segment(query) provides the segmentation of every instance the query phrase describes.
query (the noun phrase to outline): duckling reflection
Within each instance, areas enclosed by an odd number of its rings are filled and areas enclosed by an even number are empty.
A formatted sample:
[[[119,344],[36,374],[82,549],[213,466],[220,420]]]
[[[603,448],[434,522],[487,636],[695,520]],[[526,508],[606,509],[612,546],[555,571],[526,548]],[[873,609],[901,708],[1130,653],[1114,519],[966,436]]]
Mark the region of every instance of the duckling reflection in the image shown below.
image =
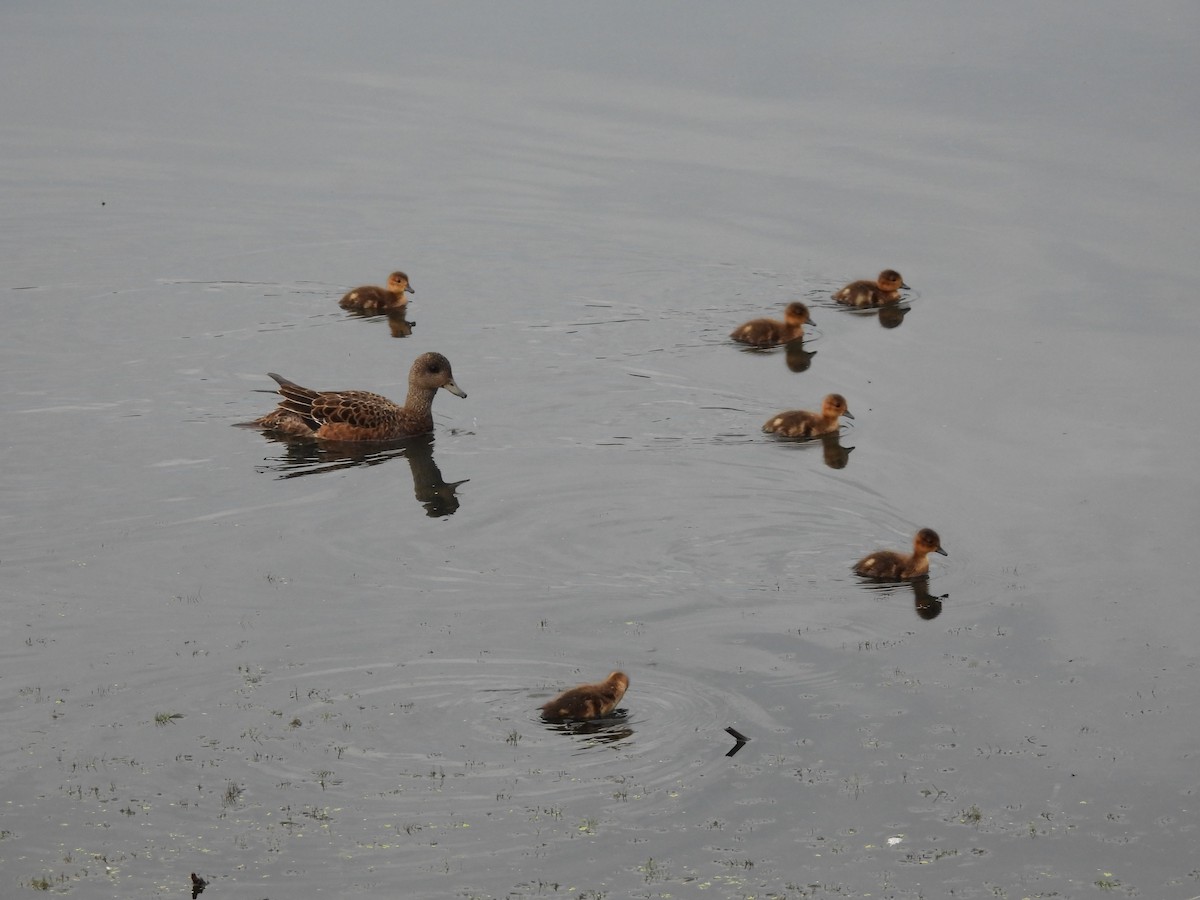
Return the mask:
[[[815,325],[810,316],[808,307],[802,302],[791,302],[785,309],[783,322],[767,318],[754,319],[739,326],[730,333],[730,339],[762,350],[801,339],[804,332],[802,327],[806,324]]]
[[[929,579],[927,575],[914,579],[910,582],[914,597],[914,607],[918,616],[925,620],[932,620],[941,614],[943,606],[943,600],[948,599],[949,594],[937,595],[931,594],[929,590]]]
[[[259,469],[280,471],[279,478],[287,479],[325,473],[358,466],[373,466],[401,456],[408,460],[413,480],[414,495],[429,517],[444,517],[455,513],[461,504],[456,492],[458,486],[470,479],[446,483],[433,457],[434,436],[427,434],[385,443],[331,442],[267,434],[268,439],[286,448],[284,456]]]
[[[879,309],[877,315],[880,326],[886,329],[892,329],[900,326],[903,322],[907,314],[911,311],[911,307],[898,304],[890,304]]]
[[[844,469],[848,464],[850,453],[856,448],[853,446],[845,447],[840,444],[841,432],[833,432],[820,436],[823,452],[823,459],[826,465],[833,469]]]
[[[914,610],[918,617],[927,621],[937,618],[943,610],[943,601],[949,598],[949,594],[935,595],[930,592],[928,575],[916,577],[905,582],[891,582],[876,579],[869,581],[864,585],[867,589],[888,595],[897,594],[906,587],[912,590]]]
[[[816,355],[817,351],[808,351],[804,349],[804,338],[799,338],[785,343],[785,363],[790,371],[796,373],[807,371],[811,365],[812,358]]]
[[[407,308],[403,307],[395,310],[370,311],[362,310],[347,310],[350,316],[366,319],[374,319],[385,316],[392,337],[399,338],[410,336],[415,326],[415,320],[410,320],[406,318]]]
[[[550,730],[563,734],[587,737],[591,743],[616,743],[634,735],[634,729],[622,724],[628,715],[624,709],[619,709],[609,716],[601,719],[578,721],[570,720],[560,723],[548,723],[546,727]]]

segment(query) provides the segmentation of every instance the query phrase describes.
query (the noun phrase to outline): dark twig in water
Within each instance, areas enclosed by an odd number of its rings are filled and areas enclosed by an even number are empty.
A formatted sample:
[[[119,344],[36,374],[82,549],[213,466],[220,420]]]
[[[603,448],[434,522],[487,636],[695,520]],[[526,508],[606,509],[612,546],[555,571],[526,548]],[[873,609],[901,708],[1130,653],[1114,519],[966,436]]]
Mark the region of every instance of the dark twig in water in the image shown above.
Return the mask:
[[[726,727],[725,731],[734,738],[738,742],[727,752],[726,756],[731,757],[737,753],[750,739],[732,727]]]

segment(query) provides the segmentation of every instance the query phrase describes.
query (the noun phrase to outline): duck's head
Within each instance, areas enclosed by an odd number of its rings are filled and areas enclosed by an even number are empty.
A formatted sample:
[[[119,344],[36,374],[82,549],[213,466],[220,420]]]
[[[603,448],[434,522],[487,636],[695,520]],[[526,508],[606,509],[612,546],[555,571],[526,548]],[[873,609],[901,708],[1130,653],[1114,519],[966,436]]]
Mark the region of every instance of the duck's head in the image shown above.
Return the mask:
[[[850,419],[854,419],[853,414],[849,412],[847,402],[843,395],[834,393],[826,396],[823,401],[822,406],[822,412],[824,416],[843,416]]]
[[[410,286],[408,276],[402,270],[391,273],[388,279],[388,289],[397,294],[406,293],[415,293],[414,289]]]
[[[948,553],[941,547],[939,535],[934,530],[927,528],[922,528],[916,535],[914,541],[914,549],[926,554],[934,552],[947,557]]]
[[[414,385],[422,388],[435,390],[440,387],[462,398],[466,398],[467,394],[455,383],[449,360],[443,355],[435,352],[427,352],[416,358],[410,370],[409,380],[410,386]]]

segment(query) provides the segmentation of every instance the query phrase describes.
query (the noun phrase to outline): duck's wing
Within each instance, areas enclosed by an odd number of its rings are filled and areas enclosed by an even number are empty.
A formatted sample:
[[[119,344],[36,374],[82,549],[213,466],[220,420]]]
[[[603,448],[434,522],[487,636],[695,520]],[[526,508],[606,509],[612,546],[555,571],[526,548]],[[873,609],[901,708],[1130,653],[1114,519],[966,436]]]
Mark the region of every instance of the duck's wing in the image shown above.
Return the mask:
[[[323,391],[311,401],[312,418],[322,424],[343,424],[365,429],[376,428],[389,424],[401,409],[392,401],[371,391]]]

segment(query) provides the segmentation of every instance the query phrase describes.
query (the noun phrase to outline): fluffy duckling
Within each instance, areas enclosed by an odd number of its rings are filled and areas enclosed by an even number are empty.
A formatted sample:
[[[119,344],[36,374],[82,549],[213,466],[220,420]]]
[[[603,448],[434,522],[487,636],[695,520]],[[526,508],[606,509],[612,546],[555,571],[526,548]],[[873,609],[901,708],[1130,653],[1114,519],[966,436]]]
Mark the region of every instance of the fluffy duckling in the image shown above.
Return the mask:
[[[337,441],[389,441],[433,431],[431,404],[439,386],[464,399],[467,395],[455,383],[449,361],[440,353],[428,352],[417,357],[410,370],[408,395],[403,407],[378,394],[365,391],[316,391],[302,387],[274,373],[267,373],[280,385],[278,391],[284,398],[276,409],[250,424],[285,436],[316,438]]]
[[[629,680],[627,675],[619,671],[614,671],[603,682],[577,686],[561,694],[541,707],[542,716],[548,721],[557,722],[568,720],[584,720],[604,717],[612,713],[628,688]]]
[[[369,286],[357,287],[343,296],[339,304],[343,309],[365,311],[404,309],[408,302],[407,294],[416,293],[410,285],[408,277],[403,271],[395,271],[388,277],[387,287]]]
[[[823,400],[821,412],[817,413],[803,410],[784,411],[772,416],[762,427],[763,432],[791,438],[809,438],[837,432],[839,425],[839,417],[844,416],[850,419],[855,418],[848,409],[846,399],[841,394],[829,394]]]
[[[912,554],[908,555],[889,550],[876,551],[860,560],[854,567],[855,574],[865,577],[892,580],[907,580],[926,575],[929,569],[928,553],[935,552],[945,556],[949,554],[941,547],[939,535],[930,528],[923,528],[915,534]]]
[[[800,302],[792,302],[785,309],[783,322],[767,318],[762,318],[749,321],[739,326],[729,334],[734,341],[761,348],[765,348],[791,342],[803,337],[803,325],[808,324],[813,325],[807,306]]]
[[[833,294],[833,299],[840,303],[857,307],[875,306],[895,302],[899,299],[899,290],[910,288],[904,282],[902,276],[895,270],[888,269],[882,271],[875,282],[863,280],[850,283],[843,287]]]

